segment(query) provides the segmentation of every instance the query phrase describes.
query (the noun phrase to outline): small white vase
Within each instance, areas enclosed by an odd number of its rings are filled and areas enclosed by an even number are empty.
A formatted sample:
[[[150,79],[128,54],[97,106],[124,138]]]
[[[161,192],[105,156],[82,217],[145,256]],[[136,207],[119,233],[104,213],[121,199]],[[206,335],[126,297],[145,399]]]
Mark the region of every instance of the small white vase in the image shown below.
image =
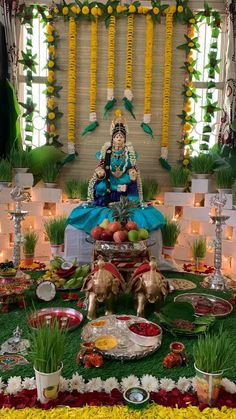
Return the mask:
[[[43,405],[43,403],[47,403],[49,400],[56,399],[58,395],[59,389],[59,385],[61,372],[63,365],[62,365],[60,369],[58,371],[51,373],[45,373],[38,371],[34,368],[36,381],[37,394],[37,398]]]
[[[28,173],[26,172],[30,169],[28,168],[24,168],[20,167],[16,168],[18,167],[14,168],[15,173]]]
[[[162,249],[162,251],[164,258],[171,259],[173,258],[174,246],[164,246],[163,244]]]
[[[46,188],[56,188],[57,184],[58,183],[48,182],[44,182]]]
[[[218,398],[223,372],[221,371],[217,373],[209,373],[202,371],[197,368],[195,364],[194,365],[196,373],[195,382],[195,386],[199,402],[202,403],[207,404],[210,406],[214,406]]]
[[[192,172],[192,176],[196,179],[207,179],[211,178],[212,174],[210,173],[196,173]]]
[[[62,251],[63,244],[58,245],[52,244],[51,245],[51,255],[54,256],[60,256]]]
[[[172,187],[173,192],[178,192],[176,193],[181,192],[181,193],[184,192],[185,188],[186,187]]]

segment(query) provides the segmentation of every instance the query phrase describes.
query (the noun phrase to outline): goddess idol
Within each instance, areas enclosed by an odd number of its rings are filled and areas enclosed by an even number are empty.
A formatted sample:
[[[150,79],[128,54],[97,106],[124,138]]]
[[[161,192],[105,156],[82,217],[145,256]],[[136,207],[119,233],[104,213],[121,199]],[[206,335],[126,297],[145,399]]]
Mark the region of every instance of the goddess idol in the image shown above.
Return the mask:
[[[131,143],[126,142],[127,128],[126,123],[122,115],[120,109],[116,113],[116,117],[111,126],[111,142],[104,144],[100,152],[96,153],[99,162],[89,183],[88,192],[88,204],[79,206],[73,210],[68,219],[68,224],[89,234],[93,227],[101,223],[106,217],[112,222],[112,211],[109,207],[110,203],[118,202],[121,196],[127,196],[129,200],[136,202],[137,206],[133,209],[132,216],[132,221],[136,222],[140,228],[146,228],[149,232],[161,228],[164,223],[164,217],[154,206],[145,206],[143,202],[142,185],[140,174],[136,161],[137,155]]]

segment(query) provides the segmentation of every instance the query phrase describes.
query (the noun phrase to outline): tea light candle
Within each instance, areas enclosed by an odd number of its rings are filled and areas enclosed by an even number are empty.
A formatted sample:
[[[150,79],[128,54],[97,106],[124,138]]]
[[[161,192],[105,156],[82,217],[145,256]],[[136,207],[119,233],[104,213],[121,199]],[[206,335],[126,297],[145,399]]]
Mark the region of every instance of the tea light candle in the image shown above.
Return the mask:
[[[230,234],[227,238],[228,240],[232,240],[232,236]]]
[[[200,203],[198,202],[196,202],[195,205],[195,207],[200,207]]]
[[[150,395],[149,394],[144,388],[140,387],[134,387],[126,390],[123,394],[124,399],[127,405],[132,408],[137,409],[145,408],[148,403]]]

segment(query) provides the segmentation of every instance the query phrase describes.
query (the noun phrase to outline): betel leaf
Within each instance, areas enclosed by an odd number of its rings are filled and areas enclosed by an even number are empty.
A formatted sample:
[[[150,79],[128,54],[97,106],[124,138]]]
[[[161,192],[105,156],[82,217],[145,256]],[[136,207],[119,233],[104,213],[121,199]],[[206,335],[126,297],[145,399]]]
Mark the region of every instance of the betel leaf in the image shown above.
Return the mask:
[[[178,319],[187,320],[193,322],[195,319],[194,313],[195,313],[193,306],[189,303],[185,302],[173,302],[164,306],[161,310],[162,313],[172,321]]]

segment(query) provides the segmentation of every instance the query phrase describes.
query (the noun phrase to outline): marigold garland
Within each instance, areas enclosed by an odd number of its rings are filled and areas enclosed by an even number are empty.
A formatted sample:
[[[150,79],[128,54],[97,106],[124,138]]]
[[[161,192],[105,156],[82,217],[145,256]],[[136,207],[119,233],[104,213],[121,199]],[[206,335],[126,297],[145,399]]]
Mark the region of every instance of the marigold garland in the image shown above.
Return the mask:
[[[114,16],[110,16],[109,21],[108,42],[108,62],[107,83],[107,102],[104,108],[104,117],[107,117],[108,111],[111,110],[116,102],[116,100],[114,96],[115,76],[115,45],[116,23],[116,17]],[[107,9],[112,8],[110,5]]]
[[[124,97],[123,99],[125,107],[131,114],[135,120],[135,116],[133,112],[133,106],[132,101],[133,97],[132,90],[132,81],[133,59],[133,42],[134,36],[133,38],[134,26],[134,14],[132,13],[128,15],[127,32],[126,58],[126,67],[125,86]]]
[[[159,158],[161,164],[165,169],[170,170],[170,166],[167,160],[168,156],[168,147],[169,125],[170,101],[171,76],[172,54],[172,47],[173,25],[173,14],[175,11],[175,7],[169,7],[166,11],[166,22],[165,45],[165,56],[163,90],[163,95],[162,130],[161,155],[160,160]]]
[[[154,26],[153,19],[149,13],[146,17],[146,39],[145,62],[145,81],[144,104],[144,109],[143,122],[141,125],[144,131],[152,137],[150,138],[154,138],[152,130],[149,124],[151,120],[151,107],[152,85],[152,77],[153,55],[153,46]]]
[[[89,117],[90,123],[84,130],[82,134],[83,135],[93,131],[98,125],[96,111],[96,94],[97,88],[96,84],[97,80],[97,62],[98,54],[97,50],[98,44],[98,19],[96,15],[91,22],[91,42],[90,65],[90,113]]]
[[[68,77],[68,154],[75,154],[75,129],[76,107],[76,22],[74,17],[70,17],[69,22],[69,54]]]

